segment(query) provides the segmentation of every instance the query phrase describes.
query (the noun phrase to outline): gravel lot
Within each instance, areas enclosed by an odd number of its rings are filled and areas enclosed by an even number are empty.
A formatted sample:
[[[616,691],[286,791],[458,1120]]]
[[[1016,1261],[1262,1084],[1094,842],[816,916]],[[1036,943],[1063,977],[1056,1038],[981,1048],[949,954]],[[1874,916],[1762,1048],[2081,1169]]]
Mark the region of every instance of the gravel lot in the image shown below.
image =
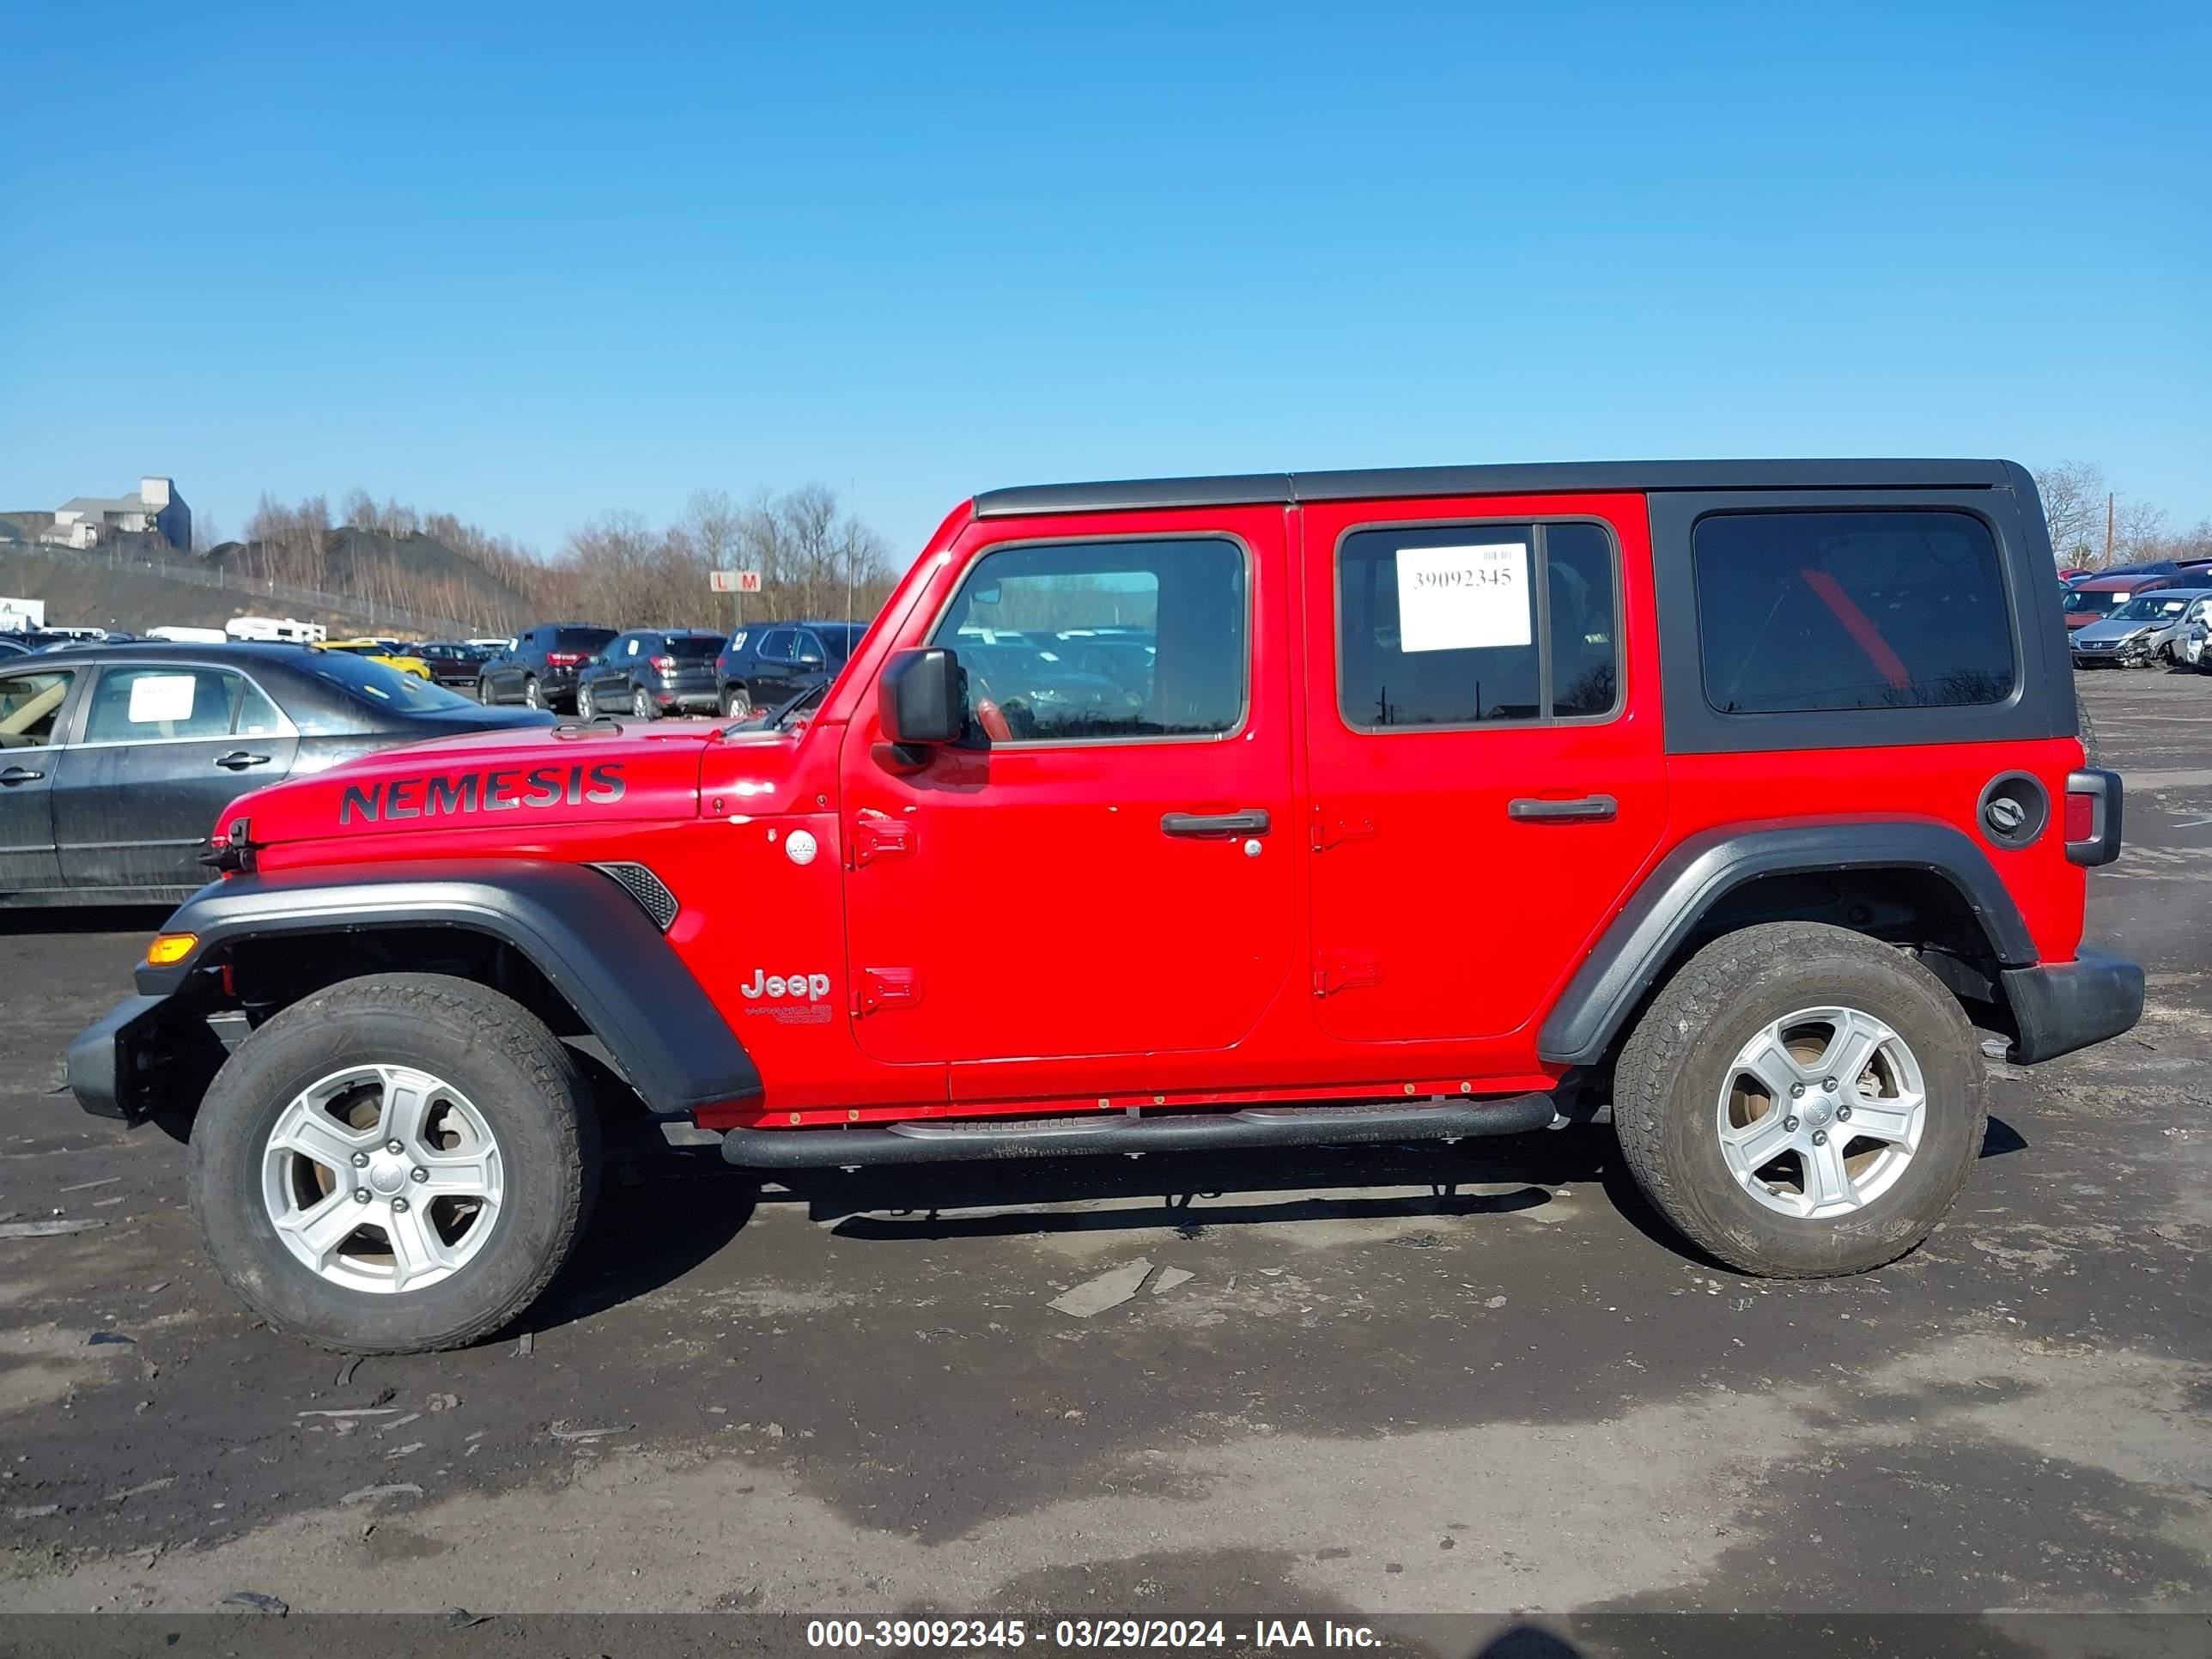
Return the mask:
[[[2148,965],[2151,1008],[2134,1036],[2026,1074],[1999,1065],[1985,1157],[1953,1218],[1912,1258],[1856,1280],[1788,1285],[1743,1279],[1689,1257],[1630,1191],[1604,1130],[1578,1130],[1452,1149],[924,1171],[760,1189],[694,1156],[645,1156],[615,1170],[586,1249],[528,1334],[458,1355],[344,1364],[254,1327],[206,1265],[181,1200],[182,1148],[89,1119],[54,1093],[60,1045],[119,993],[158,914],[1,921],[0,1215],[96,1222],[75,1235],[0,1242],[0,1608],[204,1610],[245,1589],[305,1609],[418,1609],[1146,1612],[1657,1609],[2212,1609],[2212,1277],[2203,1267],[2212,1200],[2212,678],[2111,672],[2083,677],[2104,759],[2129,774],[2128,853],[2092,881],[2091,931]]]

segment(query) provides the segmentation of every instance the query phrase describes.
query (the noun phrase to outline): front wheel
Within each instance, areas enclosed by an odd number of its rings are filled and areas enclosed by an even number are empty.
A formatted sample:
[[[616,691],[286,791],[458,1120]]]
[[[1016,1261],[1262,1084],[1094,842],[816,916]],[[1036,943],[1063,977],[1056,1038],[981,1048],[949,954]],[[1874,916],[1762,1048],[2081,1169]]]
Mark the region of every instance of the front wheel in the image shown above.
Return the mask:
[[[1614,1122],[1626,1161],[1647,1197],[1686,1237],[1716,1257],[1747,1273],[1776,1277],[1821,1277],[1868,1271],[1917,1246],[1946,1215],[1978,1156],[1986,1121],[1985,1079],[1972,1029],[1957,1002],[1924,968],[1900,950],[1838,927],[1791,921],[1749,927],[1706,945],[1668,981],[1637,1026],[1617,1062]]]
[[[495,702],[489,677],[479,677],[476,684],[476,697],[481,705],[490,706]]]
[[[216,1267],[240,1297],[270,1325],[319,1346],[351,1353],[403,1353],[458,1347],[492,1334],[528,1309],[569,1257],[597,1193],[599,1135],[588,1084],[562,1043],[516,1002],[476,983],[434,975],[386,974],[341,981],[270,1018],[232,1054],[210,1087],[192,1129],[187,1179],[191,1204]]]
[[[748,690],[740,686],[731,686],[723,688],[720,699],[721,716],[726,719],[740,719],[749,716],[753,709]]]

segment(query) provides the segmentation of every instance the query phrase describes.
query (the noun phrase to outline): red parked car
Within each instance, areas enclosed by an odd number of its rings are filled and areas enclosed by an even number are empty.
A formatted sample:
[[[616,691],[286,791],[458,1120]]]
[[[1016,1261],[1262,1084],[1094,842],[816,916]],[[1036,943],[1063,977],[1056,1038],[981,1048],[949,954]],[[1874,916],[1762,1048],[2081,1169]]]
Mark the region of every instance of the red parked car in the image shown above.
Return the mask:
[[[2180,579],[2169,574],[2135,574],[2093,577],[2073,583],[2063,592],[2061,600],[2065,625],[2070,632],[2102,619],[2129,599],[2142,592],[2180,585]]]
[[[727,1160],[750,1170],[1515,1133],[1607,1104],[1629,1168],[1686,1236],[1747,1272],[1804,1277],[1866,1270],[1911,1250],[1951,1207],[1982,1147],[1984,1030],[2030,1064],[2126,1030],[2142,1010],[2142,970],[2081,942],[2087,871],[2118,854],[2119,781],[2085,765],[2043,515],[2029,475],[2007,462],[1826,462],[1532,465],[1196,478],[995,490],[951,512],[833,683],[766,725],[592,722],[380,754],[238,800],[216,826],[220,878],[177,912],[149,948],[137,993],[71,1046],[70,1085],[91,1111],[190,1122],[190,1196],[212,1255],[238,1293],[271,1324],[353,1352],[427,1349],[482,1338],[526,1309],[570,1253],[596,1190],[597,1106],[567,1038],[596,1037],[642,1110],[720,1133]],[[1132,648],[1066,676],[1005,669],[1009,641],[1055,658],[1106,639]],[[252,1030],[228,1056],[208,1019],[237,1011]]]

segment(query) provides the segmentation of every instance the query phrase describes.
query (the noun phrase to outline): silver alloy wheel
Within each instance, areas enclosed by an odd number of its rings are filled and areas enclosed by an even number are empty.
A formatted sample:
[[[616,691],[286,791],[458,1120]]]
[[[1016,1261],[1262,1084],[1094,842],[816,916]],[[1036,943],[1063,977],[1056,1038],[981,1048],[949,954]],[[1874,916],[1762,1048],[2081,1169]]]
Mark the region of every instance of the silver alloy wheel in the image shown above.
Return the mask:
[[[422,1289],[458,1272],[482,1250],[497,1223],[504,1188],[501,1149],[479,1111],[452,1085],[418,1068],[368,1064],[331,1073],[301,1091],[284,1108],[266,1142],[263,1162],[263,1194],[270,1224],[295,1257],[329,1283],[359,1291],[394,1294]]]
[[[1747,1193],[1768,1209],[1799,1218],[1846,1215],[1875,1200],[1898,1181],[1921,1143],[1928,1108],[1923,1073],[1910,1048],[1894,1029],[1862,1011],[1840,1006],[1799,1010],[1765,1026],[1740,1048],[1720,1086],[1717,1115],[1717,1136],[1729,1171]]]
[[[526,678],[524,684],[524,700],[526,705],[534,709],[542,707],[541,693],[538,681],[533,677]]]
[[[634,716],[641,719],[650,718],[652,712],[647,695],[641,686],[633,689],[632,710]]]
[[[592,695],[587,685],[580,684],[577,692],[577,712],[580,717],[587,720],[592,717],[593,713]]]

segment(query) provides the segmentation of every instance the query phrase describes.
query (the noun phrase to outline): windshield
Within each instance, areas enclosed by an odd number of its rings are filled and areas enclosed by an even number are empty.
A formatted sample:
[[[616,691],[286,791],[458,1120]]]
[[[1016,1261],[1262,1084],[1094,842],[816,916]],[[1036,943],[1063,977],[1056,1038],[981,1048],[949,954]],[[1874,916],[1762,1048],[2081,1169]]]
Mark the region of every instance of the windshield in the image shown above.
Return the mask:
[[[402,672],[364,658],[335,651],[316,653],[312,670],[319,678],[340,689],[356,701],[374,709],[410,714],[440,714],[473,709],[477,706],[471,700],[413,675]]]
[[[2070,613],[2105,613],[2128,599],[2125,593],[2110,590],[2092,590],[2077,587],[2067,592],[2063,600],[2063,609]]]
[[[2116,619],[2139,621],[2166,619],[2179,616],[2186,610],[2189,601],[2186,598],[2170,598],[2161,594],[2146,596],[2133,599],[2114,611],[2113,615]]]

